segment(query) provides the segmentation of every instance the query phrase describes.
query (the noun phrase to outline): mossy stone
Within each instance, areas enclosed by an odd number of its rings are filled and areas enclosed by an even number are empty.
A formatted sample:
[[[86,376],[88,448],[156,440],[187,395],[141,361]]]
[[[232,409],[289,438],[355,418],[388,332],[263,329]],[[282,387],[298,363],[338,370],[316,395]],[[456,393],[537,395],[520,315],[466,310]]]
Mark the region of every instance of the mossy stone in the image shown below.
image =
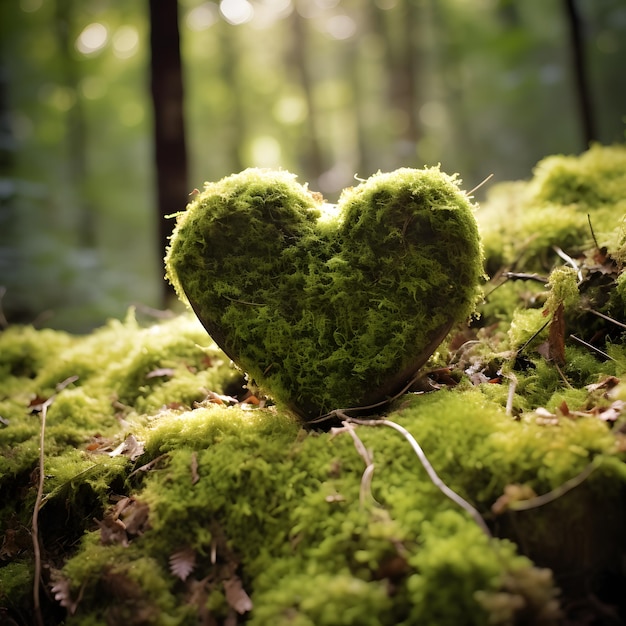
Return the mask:
[[[339,408],[365,407],[385,400],[399,391],[430,356],[455,323],[465,320],[474,310],[482,268],[482,253],[471,201],[455,179],[435,167],[421,170],[404,168],[391,173],[379,173],[354,188],[344,190],[336,207],[325,204],[321,197],[299,184],[289,172],[251,169],[207,185],[179,216],[166,259],[167,275],[181,297],[186,298],[217,344],[270,395],[308,420]]]

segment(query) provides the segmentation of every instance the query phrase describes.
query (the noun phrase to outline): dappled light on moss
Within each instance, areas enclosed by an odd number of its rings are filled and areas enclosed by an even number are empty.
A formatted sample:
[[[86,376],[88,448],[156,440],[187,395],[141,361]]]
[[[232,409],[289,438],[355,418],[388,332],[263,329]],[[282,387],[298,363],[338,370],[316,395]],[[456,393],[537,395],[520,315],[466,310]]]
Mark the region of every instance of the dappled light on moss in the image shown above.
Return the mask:
[[[466,321],[477,301],[482,261],[472,204],[456,179],[433,167],[420,170],[405,168],[389,173],[379,173],[354,188],[344,190],[338,202],[339,214],[316,223],[324,206],[318,196],[299,184],[289,172],[251,169],[207,185],[178,218],[166,261],[169,277],[181,297],[189,301],[213,338],[256,382],[280,402],[306,418],[314,418],[335,408],[365,406],[385,399],[400,390],[444,338],[453,323]]]
[[[441,480],[476,510],[489,532],[433,482],[410,444],[394,429],[349,423],[350,428],[317,430],[257,391],[190,313],[145,327],[132,314],[82,337],[15,325],[0,334],[0,618],[33,624],[34,546],[30,533],[41,461],[44,469],[38,538],[43,560],[41,597],[46,623],[88,626],[99,624],[227,624],[330,626],[340,624],[527,625],[585,624],[610,610],[623,617],[624,497],[626,490],[626,373],[624,276],[618,248],[600,246],[623,237],[620,220],[602,222],[606,193],[587,180],[577,201],[572,175],[585,177],[588,166],[615,178],[606,189],[619,189],[622,181],[609,164],[621,151],[595,148],[586,156],[545,162],[537,183],[523,184],[519,201],[542,196],[536,188],[550,189],[545,202],[562,202],[560,216],[589,209],[600,248],[587,231],[575,231],[569,248],[545,230],[540,248],[532,248],[513,219],[499,221],[502,252],[494,255],[494,231],[487,236],[487,264],[497,265],[476,318],[450,333],[410,389],[370,415],[394,422],[413,436]],[[346,277],[340,276],[346,263],[359,269],[358,259],[335,253],[310,264],[328,282],[310,288],[342,300]],[[348,342],[347,327],[320,318],[314,321],[315,339]],[[361,236],[358,214],[350,210],[325,222],[330,232],[351,220],[355,239]],[[356,204],[362,193],[382,193],[379,207],[386,207],[383,180],[374,177],[370,186],[345,192]],[[317,200],[304,191],[305,227],[316,224]],[[376,255],[402,236],[398,223],[373,248]],[[375,309],[401,315],[402,307],[382,293]],[[419,283],[404,285],[398,271],[396,284],[407,301],[418,295]],[[315,246],[326,247],[324,225],[305,234]],[[546,183],[556,175],[569,181],[563,195]],[[226,296],[254,304],[246,288]],[[43,451],[38,442],[45,412],[47,420]],[[298,253],[287,249],[284,263],[299,261]],[[303,273],[288,276],[301,289]],[[347,415],[336,411],[333,426]],[[511,258],[530,265],[511,267]],[[361,380],[349,374],[345,386]],[[394,219],[394,209],[379,218]]]

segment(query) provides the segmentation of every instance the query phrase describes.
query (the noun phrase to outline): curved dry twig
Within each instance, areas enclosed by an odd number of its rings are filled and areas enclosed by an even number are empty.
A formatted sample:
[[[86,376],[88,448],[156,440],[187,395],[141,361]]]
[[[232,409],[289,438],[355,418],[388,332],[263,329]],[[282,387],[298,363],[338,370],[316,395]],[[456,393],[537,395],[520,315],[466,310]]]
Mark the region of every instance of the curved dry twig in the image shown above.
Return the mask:
[[[426,456],[418,442],[409,431],[399,424],[387,419],[361,419],[345,416],[345,420],[350,423],[367,426],[387,426],[402,434],[409,443],[422,464],[433,484],[445,495],[468,513],[490,540],[492,538],[492,534],[484,520],[476,508],[446,485],[438,475]]]

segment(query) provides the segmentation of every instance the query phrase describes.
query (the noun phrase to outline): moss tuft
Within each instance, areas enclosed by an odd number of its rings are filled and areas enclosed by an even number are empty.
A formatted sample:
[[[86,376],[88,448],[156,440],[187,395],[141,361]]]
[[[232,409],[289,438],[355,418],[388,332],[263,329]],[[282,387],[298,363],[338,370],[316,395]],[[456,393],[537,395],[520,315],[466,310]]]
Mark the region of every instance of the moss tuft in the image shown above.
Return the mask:
[[[435,168],[416,170],[406,168],[387,174],[379,173],[353,189],[344,190],[333,218],[319,219],[325,206],[289,173],[252,169],[207,185],[179,217],[166,260],[168,275],[180,296],[187,298],[213,338],[251,377],[277,399],[306,417],[315,417],[332,409],[369,405],[394,394],[426,360],[454,323],[468,319],[477,299],[482,260],[472,205],[456,179]]]

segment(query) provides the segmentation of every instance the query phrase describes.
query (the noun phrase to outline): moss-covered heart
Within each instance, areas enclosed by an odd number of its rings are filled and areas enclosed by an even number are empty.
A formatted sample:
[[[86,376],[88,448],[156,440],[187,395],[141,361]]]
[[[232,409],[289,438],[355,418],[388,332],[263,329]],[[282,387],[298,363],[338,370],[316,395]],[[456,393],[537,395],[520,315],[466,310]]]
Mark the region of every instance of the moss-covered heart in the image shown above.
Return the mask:
[[[336,408],[366,407],[383,401],[401,390],[446,336],[453,324],[467,318],[475,306],[483,259],[471,201],[455,179],[436,168],[420,170],[404,168],[391,173],[379,173],[354,188],[344,190],[337,206],[325,204],[319,194],[312,193],[288,172],[251,169],[207,185],[178,217],[166,259],[167,275],[181,297],[186,299],[217,344],[268,393],[309,421]]]

